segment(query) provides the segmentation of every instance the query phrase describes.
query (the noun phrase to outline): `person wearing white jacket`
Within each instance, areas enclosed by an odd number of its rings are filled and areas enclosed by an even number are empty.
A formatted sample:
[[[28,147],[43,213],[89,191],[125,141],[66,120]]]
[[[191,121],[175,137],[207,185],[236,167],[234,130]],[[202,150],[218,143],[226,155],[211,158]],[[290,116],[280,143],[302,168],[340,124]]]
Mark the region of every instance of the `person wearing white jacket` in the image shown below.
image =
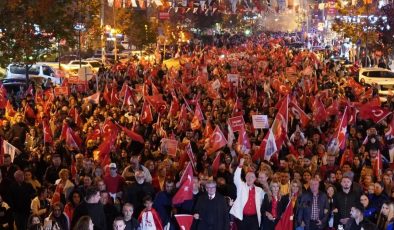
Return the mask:
[[[242,168],[244,163],[244,159],[242,158],[239,165],[235,171],[234,176],[234,183],[237,189],[237,197],[230,211],[230,214],[237,218],[237,225],[238,229],[258,230],[261,222],[261,206],[265,193],[261,188],[254,185],[255,179],[256,181],[256,176],[254,172],[247,172],[245,178],[246,182],[242,181],[241,176]]]

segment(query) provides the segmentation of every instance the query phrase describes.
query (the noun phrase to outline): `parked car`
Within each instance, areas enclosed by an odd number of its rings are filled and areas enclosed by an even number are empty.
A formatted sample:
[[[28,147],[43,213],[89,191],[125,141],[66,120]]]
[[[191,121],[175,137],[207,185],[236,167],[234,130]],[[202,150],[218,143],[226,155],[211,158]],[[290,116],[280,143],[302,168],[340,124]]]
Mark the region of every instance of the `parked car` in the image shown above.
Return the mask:
[[[388,94],[391,93],[394,89],[394,72],[387,69],[381,68],[361,68],[359,71],[358,77],[358,81],[365,81],[365,83],[370,84],[377,84],[379,87],[379,94],[381,98],[382,101],[385,101]]]
[[[61,82],[60,78],[56,75],[56,71],[51,67],[47,65],[41,64],[34,64],[28,69],[29,77],[30,79],[39,78],[46,80],[50,79],[54,84],[60,84]],[[14,64],[10,64],[7,68],[7,69],[6,79],[25,79],[26,77],[26,69],[25,65]]]
[[[83,61],[77,60],[72,60],[67,64],[61,66],[71,75],[77,75],[80,68],[81,67],[86,67],[94,69],[93,68],[89,61],[81,60]]]

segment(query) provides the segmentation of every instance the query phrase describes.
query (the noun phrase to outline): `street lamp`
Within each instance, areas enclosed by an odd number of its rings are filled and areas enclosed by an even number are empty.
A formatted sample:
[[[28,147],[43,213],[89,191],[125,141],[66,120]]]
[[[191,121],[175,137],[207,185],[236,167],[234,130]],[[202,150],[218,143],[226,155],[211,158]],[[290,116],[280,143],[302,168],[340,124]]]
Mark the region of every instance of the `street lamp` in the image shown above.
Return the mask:
[[[111,29],[110,33],[113,38],[114,44],[114,60],[116,64],[117,61],[117,40],[116,35],[117,37],[117,33],[116,29]]]
[[[145,31],[146,39],[146,43],[148,43],[148,26],[149,25],[145,24]]]
[[[84,31],[85,29],[84,25],[81,23],[77,23],[74,27],[74,29],[78,31],[78,53],[79,57],[80,69],[81,67],[81,31]]]

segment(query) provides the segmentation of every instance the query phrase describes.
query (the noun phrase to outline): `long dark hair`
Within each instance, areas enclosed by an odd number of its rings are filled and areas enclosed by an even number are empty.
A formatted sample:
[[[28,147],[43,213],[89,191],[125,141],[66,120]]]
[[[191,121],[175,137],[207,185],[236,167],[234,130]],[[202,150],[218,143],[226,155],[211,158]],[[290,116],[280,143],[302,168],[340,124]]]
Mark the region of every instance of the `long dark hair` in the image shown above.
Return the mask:
[[[89,230],[89,226],[91,218],[88,216],[82,216],[78,221],[73,229],[74,230]]]

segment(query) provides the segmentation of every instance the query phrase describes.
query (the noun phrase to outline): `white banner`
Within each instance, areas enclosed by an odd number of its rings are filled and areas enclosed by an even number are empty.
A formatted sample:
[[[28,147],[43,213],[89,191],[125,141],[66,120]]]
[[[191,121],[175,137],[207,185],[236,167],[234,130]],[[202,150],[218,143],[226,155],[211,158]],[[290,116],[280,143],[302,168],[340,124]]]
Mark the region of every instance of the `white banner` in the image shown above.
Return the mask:
[[[267,115],[252,115],[253,128],[254,127],[256,129],[267,129],[269,128],[268,117]]]
[[[5,140],[3,140],[3,147],[2,145],[4,152],[4,154],[9,154],[11,157],[11,161],[13,162],[15,157],[21,153],[21,151],[7,141]]]

